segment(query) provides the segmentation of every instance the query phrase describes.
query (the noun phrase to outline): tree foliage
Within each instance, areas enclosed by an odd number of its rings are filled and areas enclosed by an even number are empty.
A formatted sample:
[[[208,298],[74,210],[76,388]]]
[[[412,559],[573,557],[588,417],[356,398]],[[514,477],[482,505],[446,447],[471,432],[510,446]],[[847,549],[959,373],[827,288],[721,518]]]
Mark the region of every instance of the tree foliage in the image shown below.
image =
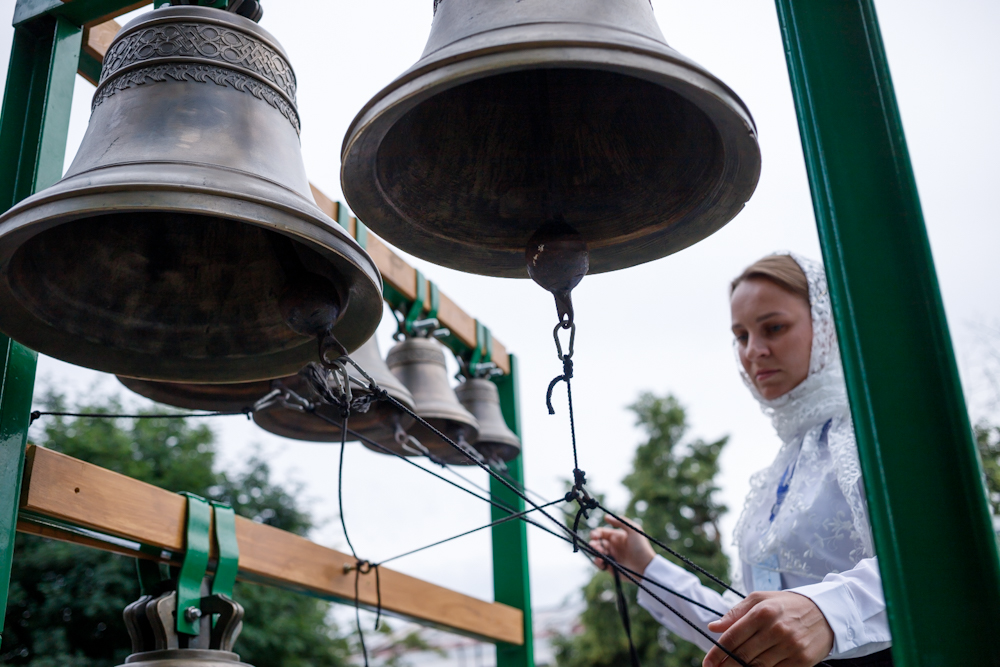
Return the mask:
[[[727,508],[714,500],[719,456],[728,438],[712,442],[684,440],[688,428],[684,409],[673,396],[659,397],[646,392],[630,407],[648,440],[636,450],[632,471],[622,482],[631,494],[624,515],[641,521],[645,531],[722,579],[728,576],[729,562],[722,550],[718,521]],[[581,632],[555,640],[557,663],[562,667],[615,667],[630,664],[627,641],[616,605],[614,578],[609,573],[597,572],[582,590],[586,607],[580,618]],[[622,580],[632,621],[633,637],[643,666],[683,667],[700,665],[704,653],[694,645],[673,637],[636,603],[637,586]]]
[[[0,663],[38,667],[110,667],[123,664],[131,644],[121,616],[125,606],[140,596],[133,559],[19,533],[15,547],[10,593]],[[311,518],[296,502],[295,493],[272,482],[268,464],[253,455],[243,470],[234,474],[215,471],[216,451],[213,432],[206,426],[179,419],[125,420],[47,417],[32,441],[46,447],[172,491],[189,491],[205,497],[231,503],[239,515],[303,535],[312,527]],[[239,582],[233,595],[246,609],[244,628],[235,648],[245,662],[262,667],[337,667],[348,664],[350,645],[328,618],[328,603],[301,595]],[[122,407],[114,397],[94,405],[74,405],[76,412],[121,413]],[[46,410],[67,411],[66,398],[51,392],[42,399]]]

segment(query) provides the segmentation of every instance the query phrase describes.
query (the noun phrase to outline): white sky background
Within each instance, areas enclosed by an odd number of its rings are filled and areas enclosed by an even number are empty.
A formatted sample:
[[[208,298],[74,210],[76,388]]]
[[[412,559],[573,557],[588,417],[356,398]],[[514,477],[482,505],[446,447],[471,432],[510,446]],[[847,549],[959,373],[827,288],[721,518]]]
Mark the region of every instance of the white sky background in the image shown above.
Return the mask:
[[[643,390],[674,393],[688,409],[694,437],[732,436],[722,458],[721,499],[732,509],[722,524],[727,545],[752,472],[768,464],[779,442],[738,378],[731,350],[726,284],[748,264],[773,250],[790,249],[819,258],[818,243],[774,4],[763,0],[652,0],[667,42],[716,74],[743,98],[756,119],[763,155],[763,173],[755,195],[738,218],[709,239],[674,256],[641,267],[587,278],[574,293],[578,326],[575,381],[581,464],[594,490],[606,492],[611,505],[621,507],[627,495],[620,485],[640,436],[626,407]],[[878,0],[877,6],[959,362],[978,406],[976,323],[1000,323],[1000,300],[996,295],[996,262],[1000,233],[994,201],[1000,170],[995,156],[1000,147],[995,111],[1000,105],[1000,4],[987,0]],[[431,0],[265,0],[264,26],[285,46],[298,76],[303,152],[309,178],[334,199],[341,199],[339,180],[341,140],[356,112],[377,91],[419,58],[431,23]],[[557,417],[547,416],[543,395],[550,379],[561,372],[550,335],[556,316],[551,297],[530,282],[469,276],[415,259],[411,261],[472,315],[483,321],[520,361],[527,486],[551,499],[562,494],[572,468],[563,387],[556,391]],[[344,495],[349,531],[361,556],[375,561],[488,522],[488,507],[401,463],[352,444],[347,453]],[[324,522],[313,538],[332,547],[346,547],[336,517],[336,446],[293,442],[267,434],[240,417],[212,421],[220,437],[225,465],[236,467],[258,443],[282,480],[302,480],[311,511]],[[492,598],[490,540],[484,533],[393,563],[395,569],[483,598]],[[575,592],[590,574],[586,562],[554,539],[529,528],[533,604],[549,607]],[[42,358],[39,386],[55,385],[75,395],[124,391],[108,376]],[[78,78],[67,157],[69,163],[86,129],[92,86]],[[6,69],[12,30],[0,28],[0,68]],[[385,353],[392,325],[387,318],[379,334]],[[14,0],[0,0],[0,16],[12,16]],[[469,475],[485,483],[485,475],[469,470]]]

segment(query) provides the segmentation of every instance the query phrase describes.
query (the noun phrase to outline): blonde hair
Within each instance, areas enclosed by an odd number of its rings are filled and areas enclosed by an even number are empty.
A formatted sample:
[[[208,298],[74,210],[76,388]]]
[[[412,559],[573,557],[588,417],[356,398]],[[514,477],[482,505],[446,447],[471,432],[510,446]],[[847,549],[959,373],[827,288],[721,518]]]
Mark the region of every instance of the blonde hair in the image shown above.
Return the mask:
[[[756,278],[768,280],[794,295],[803,298],[809,305],[809,287],[807,278],[799,264],[790,255],[770,255],[755,262],[745,269],[731,284],[730,296],[739,285],[746,280]]]

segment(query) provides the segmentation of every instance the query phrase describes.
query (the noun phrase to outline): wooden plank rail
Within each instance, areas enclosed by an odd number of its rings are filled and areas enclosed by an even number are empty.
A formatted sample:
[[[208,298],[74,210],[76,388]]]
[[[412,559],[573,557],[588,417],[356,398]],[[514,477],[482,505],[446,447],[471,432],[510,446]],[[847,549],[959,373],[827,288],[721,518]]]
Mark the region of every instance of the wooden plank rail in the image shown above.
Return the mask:
[[[39,446],[28,445],[20,506],[25,518],[18,521],[18,530],[114,552],[137,554],[125,548],[55,527],[32,525],[30,516],[39,516],[176,553],[183,552],[186,500],[182,496]],[[302,537],[237,516],[236,529],[240,552],[239,579],[303,592],[326,599],[345,602],[354,600],[355,573],[344,571],[345,564],[354,564],[352,556],[314,543]],[[387,612],[422,624],[440,627],[488,641],[523,645],[523,612],[507,605],[480,600],[385,568],[380,568],[382,608]],[[378,603],[374,572],[360,578],[359,601],[371,609]]]
[[[417,299],[417,272],[369,230],[366,250],[373,259],[385,282],[411,302]],[[477,347],[476,320],[465,312],[444,294],[439,293],[438,321],[468,348],[473,350]],[[86,27],[83,51],[100,63],[121,26],[115,21],[112,20]],[[332,200],[311,184],[312,192],[317,205],[334,220],[340,220],[340,203]],[[504,345],[493,337],[492,342],[492,360],[503,373],[510,373],[508,354]],[[357,236],[357,219],[352,217],[348,226],[350,233]],[[429,294],[425,299],[424,310],[429,312],[431,307]],[[81,70],[80,74],[96,85],[94,80]]]

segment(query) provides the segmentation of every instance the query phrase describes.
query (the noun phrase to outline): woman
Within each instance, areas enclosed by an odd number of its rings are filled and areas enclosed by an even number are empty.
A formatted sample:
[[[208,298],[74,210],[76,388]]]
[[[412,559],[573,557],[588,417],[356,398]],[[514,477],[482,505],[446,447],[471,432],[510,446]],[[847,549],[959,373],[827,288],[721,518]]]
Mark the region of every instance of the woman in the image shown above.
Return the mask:
[[[863,667],[892,666],[889,629],[877,560],[874,553],[863,486],[825,274],[821,265],[792,254],[768,256],[747,268],[731,285],[732,327],[743,380],[771,420],[783,444],[773,464],[751,478],[751,488],[735,532],[740,560],[735,587],[750,593],[744,600],[730,592],[723,596],[700,584],[696,576],[655,554],[647,540],[628,526],[609,518],[612,528],[598,528],[591,532],[591,546],[647,578],[725,614],[722,618],[650,585],[651,590],[748,664],[764,667],[808,667],[822,662]],[[703,667],[735,667],[725,654],[641,589],[638,600],[663,626],[708,651]]]

